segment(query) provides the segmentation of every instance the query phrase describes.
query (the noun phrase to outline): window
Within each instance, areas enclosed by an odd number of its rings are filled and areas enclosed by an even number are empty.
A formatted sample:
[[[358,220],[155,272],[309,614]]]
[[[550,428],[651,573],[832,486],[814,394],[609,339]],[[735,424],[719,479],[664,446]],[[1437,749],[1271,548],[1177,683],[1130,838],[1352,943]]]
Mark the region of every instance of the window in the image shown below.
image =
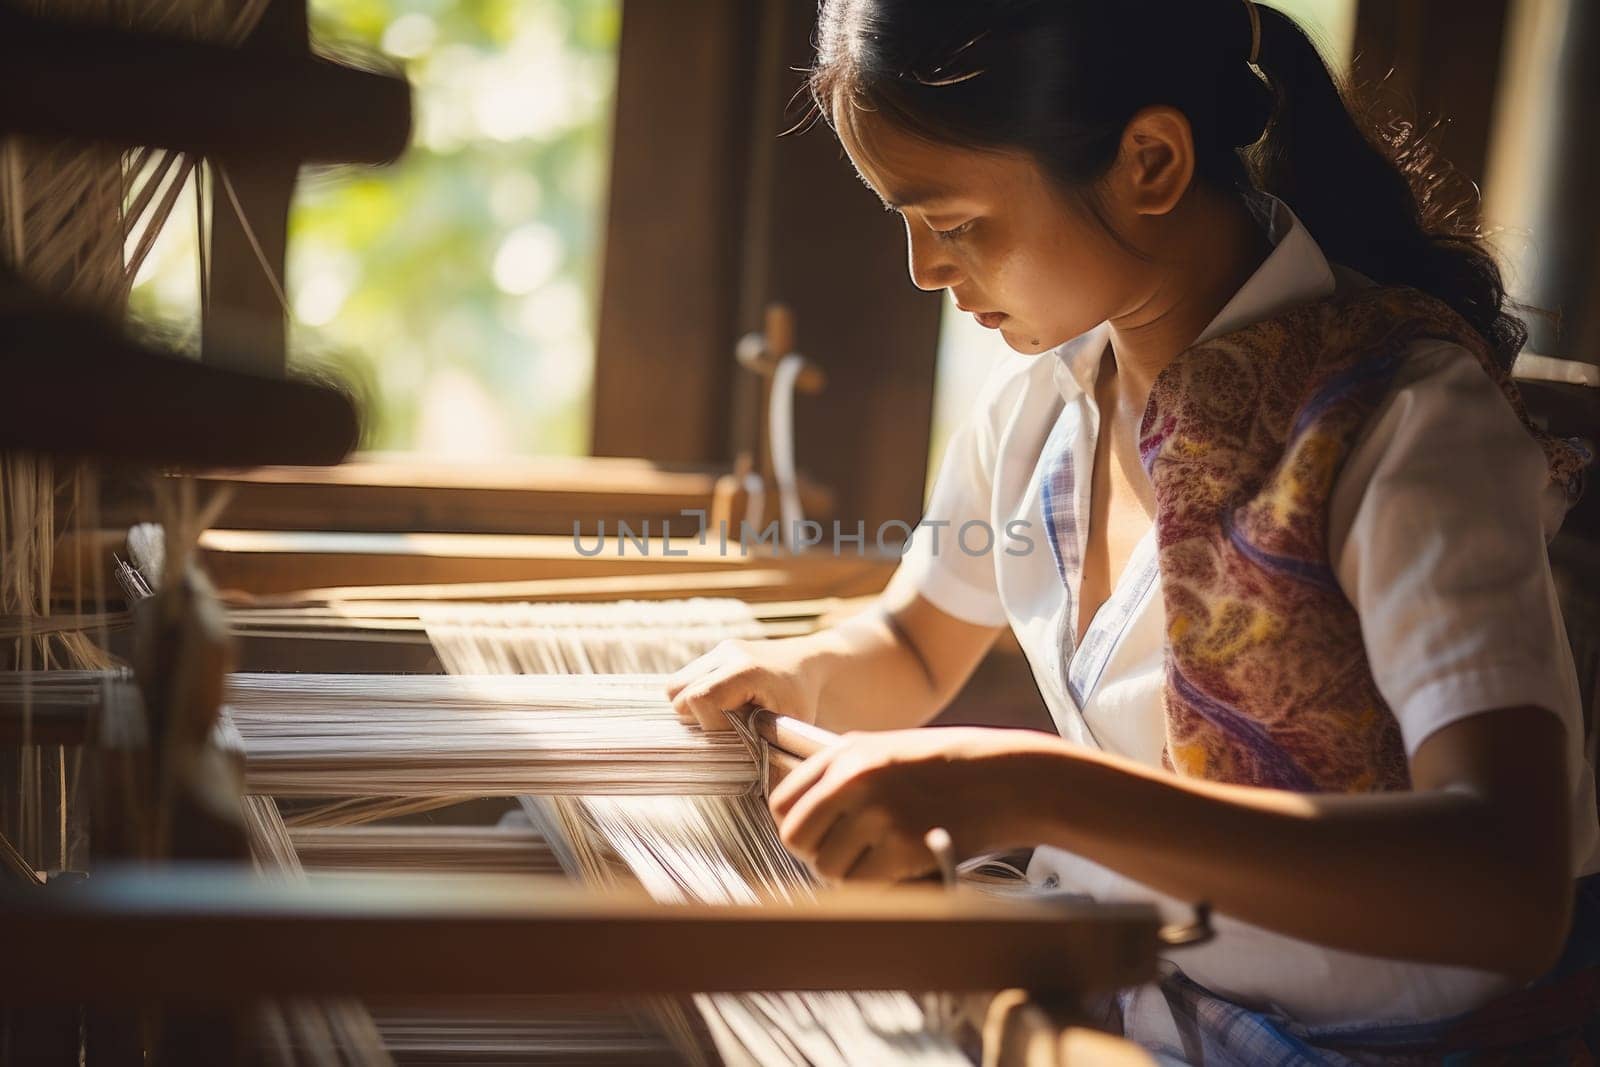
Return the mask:
[[[310,0],[315,39],[343,57],[378,54],[404,65],[415,89],[416,119],[412,149],[388,168],[302,172],[291,219],[286,284],[291,313],[290,365],[329,368],[361,392],[369,414],[365,449],[424,452],[437,457],[484,458],[522,454],[573,455],[587,452],[597,295],[621,0]],[[133,299],[136,313],[192,329],[197,298],[193,208],[187,205],[172,221],[141,273]]]

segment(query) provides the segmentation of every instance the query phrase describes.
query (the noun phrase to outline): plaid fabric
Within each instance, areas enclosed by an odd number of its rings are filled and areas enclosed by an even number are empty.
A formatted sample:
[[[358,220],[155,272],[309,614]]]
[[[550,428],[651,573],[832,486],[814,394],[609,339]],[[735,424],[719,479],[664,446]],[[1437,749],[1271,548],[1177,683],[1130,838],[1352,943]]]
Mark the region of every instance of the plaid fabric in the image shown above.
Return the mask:
[[[1159,572],[1156,555],[1152,550],[1145,562],[1125,581],[1131,582],[1126,592],[1119,586],[1095,616],[1081,644],[1072,658],[1067,673],[1067,685],[1069,692],[1079,707],[1083,708],[1096,689],[1110,660],[1112,651],[1143,602],[1153,589]]]
[[[1446,1019],[1404,1025],[1307,1027],[1272,1013],[1251,1010],[1219,997],[1175,971],[1159,984],[1177,1025],[1184,1048],[1149,1047],[1162,1061],[1220,1067],[1404,1067],[1443,1064],[1453,1067],[1496,1067],[1500,1065],[1576,1065],[1600,1063],[1600,874],[1578,881],[1573,927],[1562,959],[1544,978],[1472,1012]],[[1133,992],[1120,996],[1117,1007],[1125,1011]]]
[[[1152,589],[1160,572],[1155,552],[1150,552],[1097,612],[1080,646],[1074,641],[1078,607],[1075,594],[1081,575],[1083,537],[1081,492],[1089,487],[1078,485],[1072,442],[1080,426],[1080,412],[1067,408],[1047,439],[1040,471],[1041,509],[1049,549],[1067,595],[1060,631],[1061,659],[1066,666],[1064,680],[1068,694],[1079,709],[1084,708],[1103,674],[1116,643]]]
[[[1081,567],[1081,546],[1077,510],[1077,488],[1071,442],[1077,428],[1078,414],[1070,405],[1058,420],[1046,442],[1045,459],[1041,466],[1041,509],[1048,542],[1059,576],[1070,593],[1074,587]]]

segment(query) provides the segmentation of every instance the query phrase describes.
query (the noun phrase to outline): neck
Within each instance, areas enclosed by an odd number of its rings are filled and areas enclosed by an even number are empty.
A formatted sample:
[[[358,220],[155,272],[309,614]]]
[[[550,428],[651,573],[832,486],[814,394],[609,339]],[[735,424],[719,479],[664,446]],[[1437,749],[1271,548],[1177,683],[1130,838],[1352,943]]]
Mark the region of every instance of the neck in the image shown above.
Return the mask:
[[[1132,411],[1142,411],[1157,375],[1195,341],[1264,261],[1272,246],[1238,196],[1197,189],[1175,212],[1173,234],[1156,254],[1163,265],[1154,283],[1135,306],[1110,320],[1118,395]]]

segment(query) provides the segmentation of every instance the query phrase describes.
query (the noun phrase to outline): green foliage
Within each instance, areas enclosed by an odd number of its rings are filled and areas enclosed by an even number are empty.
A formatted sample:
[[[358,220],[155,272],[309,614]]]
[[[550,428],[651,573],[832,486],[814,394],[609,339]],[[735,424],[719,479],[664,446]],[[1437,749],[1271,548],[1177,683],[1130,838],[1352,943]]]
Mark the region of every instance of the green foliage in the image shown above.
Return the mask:
[[[588,399],[619,19],[619,0],[314,0],[313,13],[319,40],[387,53],[404,63],[416,91],[417,119],[413,148],[392,168],[304,175],[291,222],[288,285],[295,314],[292,359],[332,367],[370,396],[366,447],[479,455],[498,452],[579,454],[587,450]]]

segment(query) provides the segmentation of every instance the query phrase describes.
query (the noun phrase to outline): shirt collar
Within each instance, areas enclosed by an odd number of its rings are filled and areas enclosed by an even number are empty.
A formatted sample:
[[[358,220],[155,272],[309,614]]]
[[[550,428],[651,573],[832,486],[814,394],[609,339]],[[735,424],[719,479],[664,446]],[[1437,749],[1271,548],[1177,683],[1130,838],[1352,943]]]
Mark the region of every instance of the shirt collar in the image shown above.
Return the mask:
[[[1296,306],[1332,296],[1336,286],[1333,270],[1313,237],[1288,206],[1268,193],[1253,193],[1246,201],[1274,247],[1265,260],[1215,317],[1195,343],[1202,343],[1238,330]],[[1109,336],[1109,323],[1104,323],[1056,348],[1058,362],[1055,377],[1064,397],[1073,392],[1091,392]]]

